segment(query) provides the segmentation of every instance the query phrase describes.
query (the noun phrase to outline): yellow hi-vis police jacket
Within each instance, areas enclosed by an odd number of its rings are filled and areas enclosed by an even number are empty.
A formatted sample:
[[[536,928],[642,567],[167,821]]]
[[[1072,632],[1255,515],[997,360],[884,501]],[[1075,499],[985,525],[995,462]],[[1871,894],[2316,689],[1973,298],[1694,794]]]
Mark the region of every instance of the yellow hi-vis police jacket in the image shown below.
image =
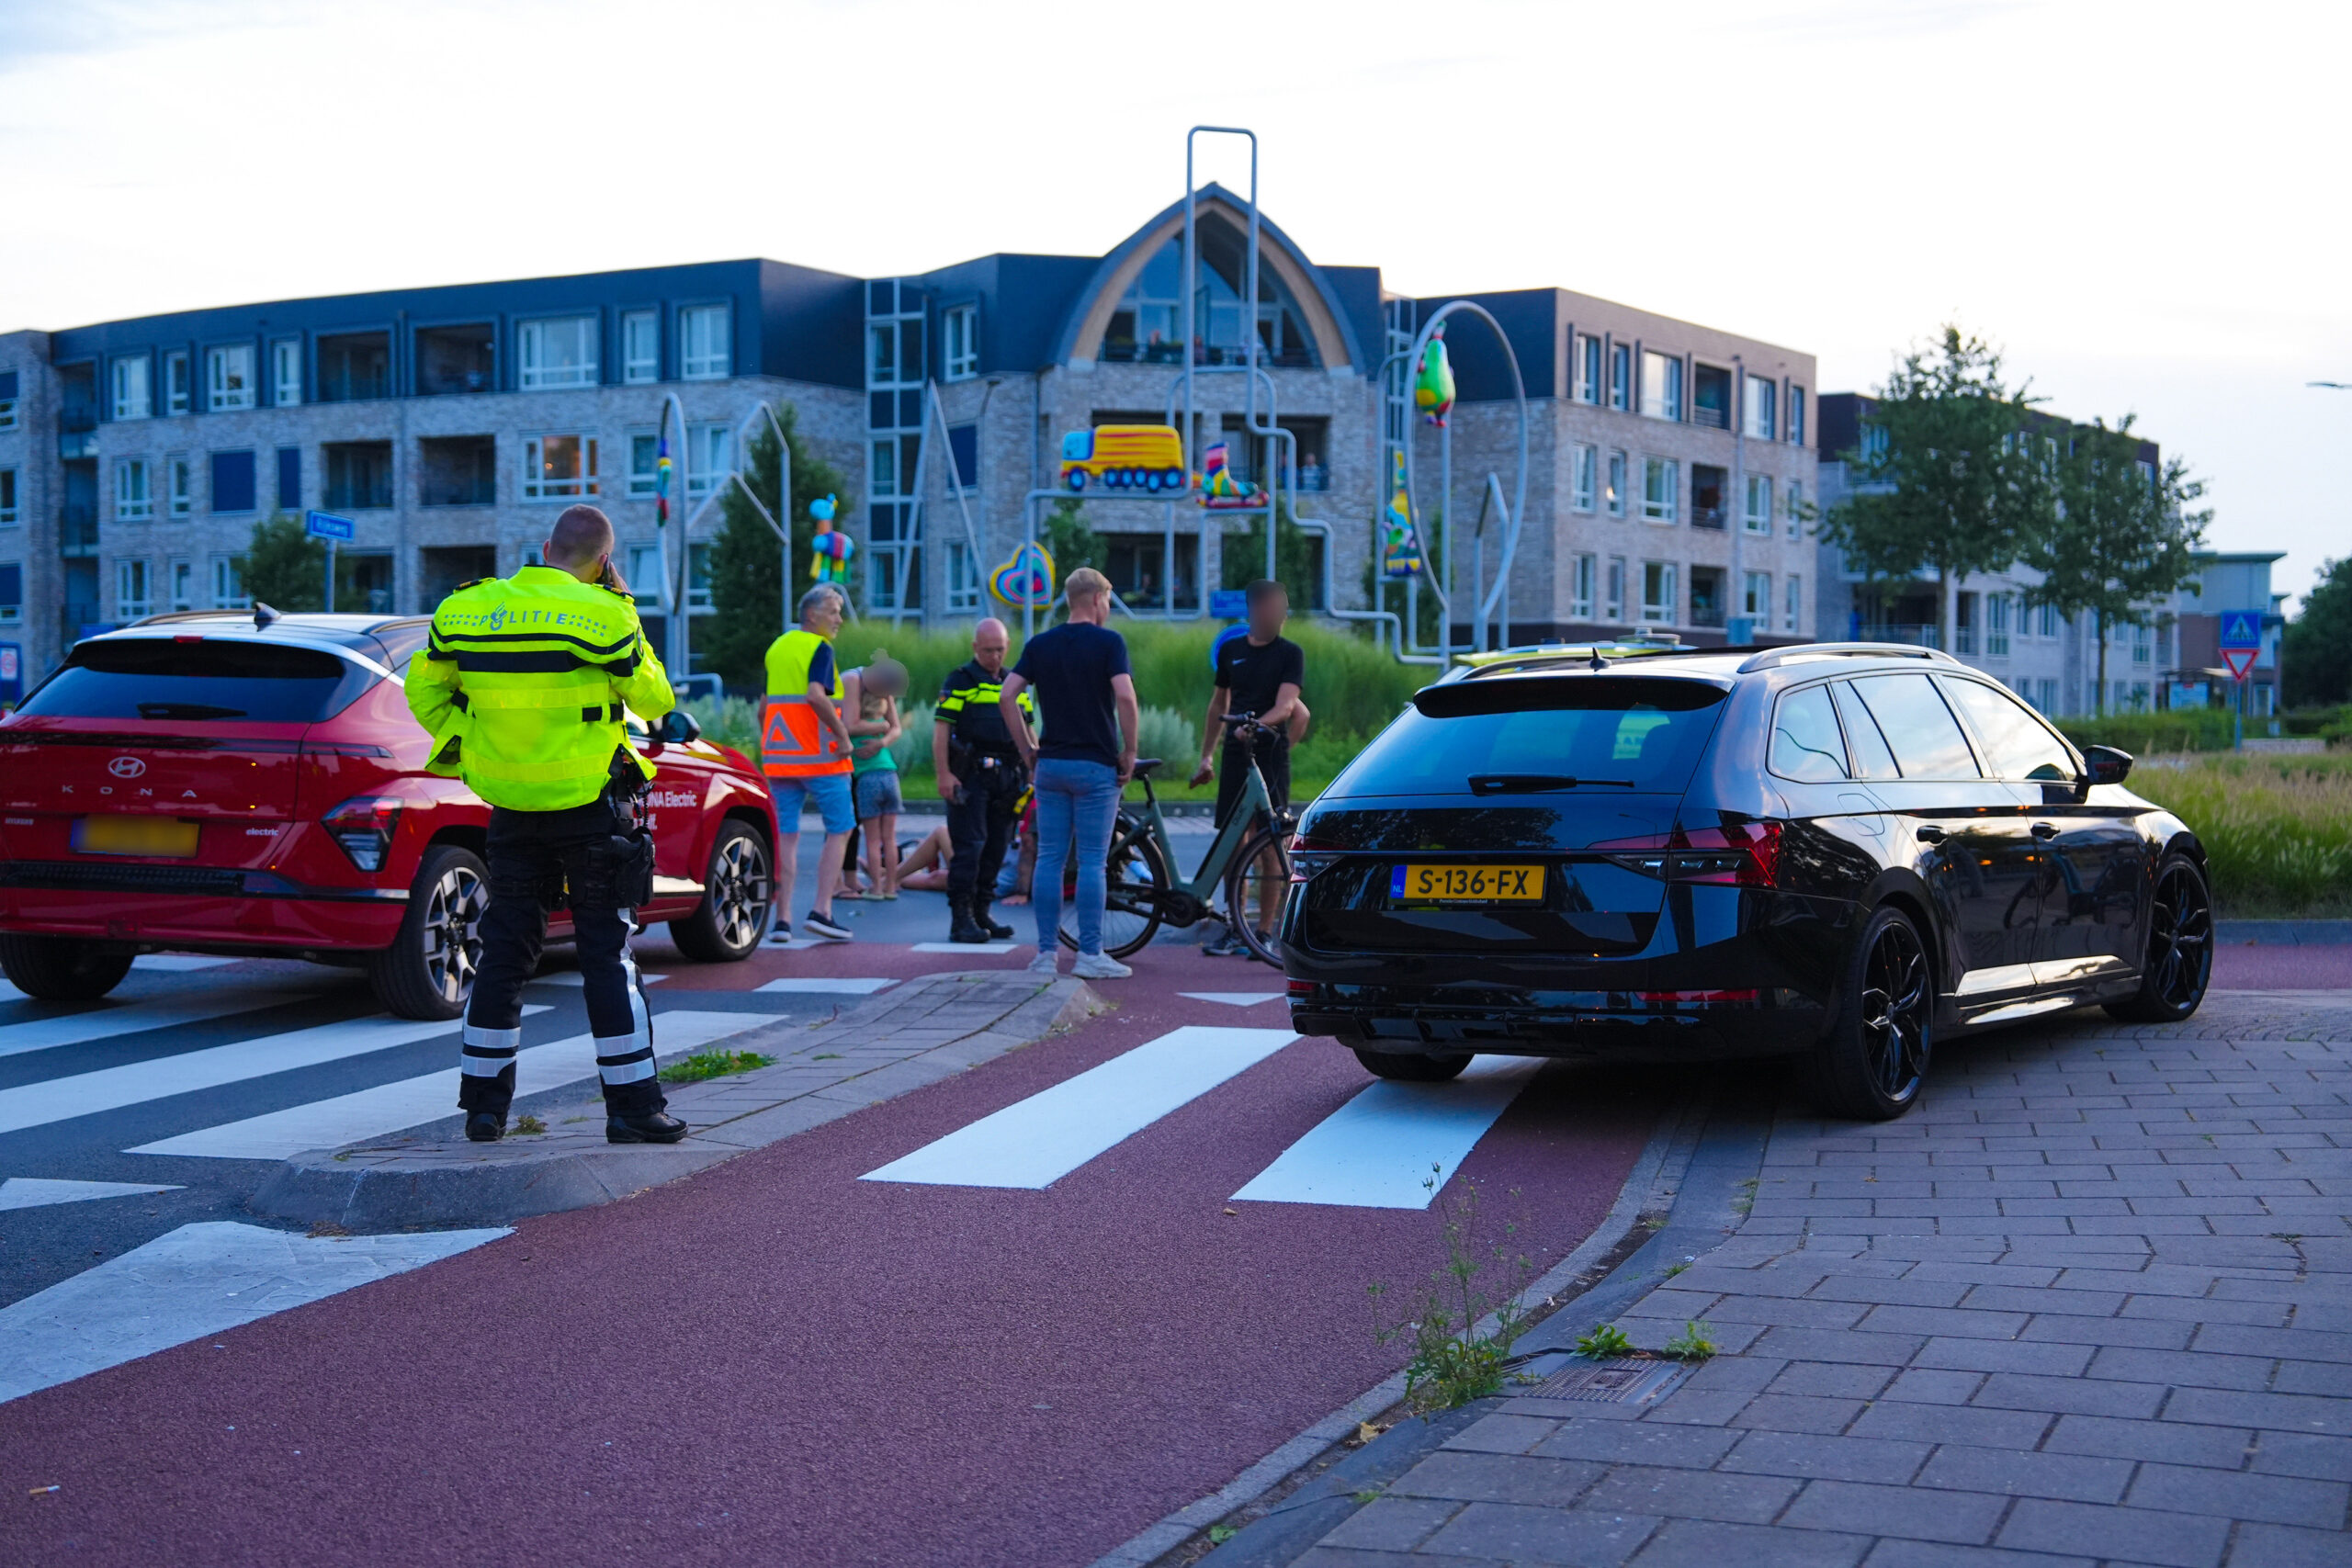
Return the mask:
[[[650,780],[655,769],[627,744],[624,707],[656,719],[675,705],[672,686],[644,635],[631,597],[545,565],[530,564],[507,580],[486,579],[461,585],[435,609],[428,646],[412,663],[406,680],[408,705],[435,741],[428,771],[459,778],[492,806],[533,812],[560,810],[594,802],[607,787],[616,752]]]

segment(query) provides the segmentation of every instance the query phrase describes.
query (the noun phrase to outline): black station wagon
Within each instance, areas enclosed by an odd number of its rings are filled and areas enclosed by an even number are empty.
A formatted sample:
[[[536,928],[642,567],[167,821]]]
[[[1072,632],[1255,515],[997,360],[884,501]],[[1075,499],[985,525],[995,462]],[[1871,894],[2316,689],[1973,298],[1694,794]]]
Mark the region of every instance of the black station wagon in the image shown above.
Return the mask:
[[[1680,1061],[1778,1055],[1802,1057],[1824,1109],[1855,1118],[1890,1119],[1914,1104],[1939,1038],[2095,1002],[2128,1021],[2178,1021],[2198,1009],[2211,975],[2212,919],[2202,848],[2183,822],[2120,787],[2132,759],[2107,747],[2082,752],[1998,683],[1939,652],[1890,645],[1819,644],[1753,651],[1540,649],[1455,671],[1422,691],[1303,816],[1281,941],[1295,1029],[1347,1043],[1374,1074],[1433,1082],[1457,1075],[1475,1053]]]

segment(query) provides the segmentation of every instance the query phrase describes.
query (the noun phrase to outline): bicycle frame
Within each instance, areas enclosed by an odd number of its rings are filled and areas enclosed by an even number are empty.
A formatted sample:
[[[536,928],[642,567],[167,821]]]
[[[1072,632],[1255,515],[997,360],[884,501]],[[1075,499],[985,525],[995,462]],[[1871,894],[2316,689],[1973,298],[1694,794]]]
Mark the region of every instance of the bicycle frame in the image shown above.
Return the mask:
[[[1185,897],[1206,909],[1247,837],[1262,821],[1271,822],[1275,816],[1264,780],[1253,756],[1248,761],[1249,771],[1241,799],[1209,847],[1196,873],[1188,879],[1182,871],[1166,830],[1165,820],[1149,777],[1138,780],[1145,792],[1144,812],[1134,826],[1114,830],[1113,852],[1146,833],[1155,840],[1172,884],[1167,892]],[[1193,924],[1193,920],[1174,920],[1180,926]]]

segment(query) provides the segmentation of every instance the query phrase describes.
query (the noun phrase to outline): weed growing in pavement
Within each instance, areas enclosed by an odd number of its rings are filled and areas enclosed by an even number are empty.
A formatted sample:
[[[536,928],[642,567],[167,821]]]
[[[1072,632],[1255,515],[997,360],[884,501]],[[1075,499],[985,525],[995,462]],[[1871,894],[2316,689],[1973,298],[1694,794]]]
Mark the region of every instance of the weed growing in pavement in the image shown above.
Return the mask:
[[[1476,1186],[1465,1179],[1455,1195],[1442,1202],[1442,1233],[1447,1258],[1418,1291],[1410,1321],[1380,1328],[1375,1335],[1381,1343],[1409,1336],[1414,1353],[1407,1365],[1406,1405],[1417,1415],[1449,1409],[1499,1392],[1511,1376],[1510,1349],[1533,1315],[1518,1303],[1535,1275],[1532,1260],[1509,1247],[1520,1226],[1506,1221],[1500,1242],[1481,1246],[1476,1238],[1479,1199]],[[1424,1189],[1436,1193],[1440,1168],[1434,1166]],[[1368,1292],[1376,1303],[1385,1296],[1385,1287],[1375,1283]]]
[[[1760,1183],[1759,1179],[1747,1179],[1738,1184],[1738,1191],[1732,1203],[1734,1210],[1744,1215],[1751,1213]]]
[[[813,1056],[810,1060],[830,1060],[842,1059],[842,1053],[820,1053]]]
[[[1215,1525],[1210,1527],[1206,1532],[1206,1538],[1212,1546],[1222,1545],[1239,1533],[1237,1527],[1226,1525]]]
[[[1686,1260],[1677,1262],[1664,1270],[1666,1278],[1672,1278],[1688,1269],[1691,1266],[1690,1262]]]
[[[1717,1353],[1718,1346],[1705,1336],[1703,1325],[1697,1321],[1687,1321],[1685,1331],[1669,1341],[1662,1348],[1661,1354],[1676,1359],[1696,1361],[1710,1359]]]
[[[1601,1359],[1631,1354],[1634,1348],[1629,1337],[1614,1325],[1599,1325],[1576,1341],[1576,1353],[1591,1359]]]
[[[511,1131],[514,1135],[532,1135],[544,1134],[548,1129],[543,1121],[535,1115],[526,1113],[517,1118]]]
[[[661,1081],[668,1083],[689,1083],[746,1072],[775,1064],[775,1057],[757,1053],[731,1050],[711,1050],[695,1054],[662,1068],[659,1075]]]

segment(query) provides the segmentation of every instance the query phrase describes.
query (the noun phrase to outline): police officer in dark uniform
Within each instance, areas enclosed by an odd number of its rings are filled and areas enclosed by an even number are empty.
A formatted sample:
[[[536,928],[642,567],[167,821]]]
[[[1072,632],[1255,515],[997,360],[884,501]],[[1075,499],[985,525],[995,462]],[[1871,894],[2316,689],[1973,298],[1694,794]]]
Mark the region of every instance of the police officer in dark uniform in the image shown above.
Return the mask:
[[[944,682],[936,707],[933,743],[934,769],[942,797],[948,803],[948,829],[953,853],[949,868],[950,941],[969,944],[1012,938],[1012,928],[992,921],[989,910],[1027,775],[999,706],[1010,636],[1005,624],[992,617],[978,622],[973,636],[974,659],[953,672]],[[1019,699],[1024,717],[1035,726],[1035,700],[1024,691]]]

